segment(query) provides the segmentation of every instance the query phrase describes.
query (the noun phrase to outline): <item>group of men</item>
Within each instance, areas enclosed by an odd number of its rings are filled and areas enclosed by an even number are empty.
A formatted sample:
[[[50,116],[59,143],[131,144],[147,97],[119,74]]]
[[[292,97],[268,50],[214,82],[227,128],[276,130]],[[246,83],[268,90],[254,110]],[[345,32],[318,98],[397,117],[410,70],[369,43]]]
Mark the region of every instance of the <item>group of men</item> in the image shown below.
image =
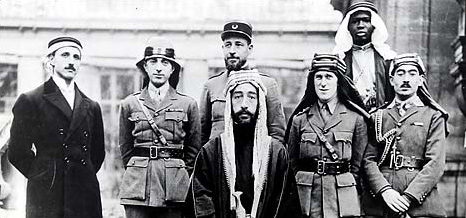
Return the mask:
[[[444,217],[445,213],[436,185],[441,177],[445,163],[446,113],[430,96],[425,83],[425,67],[417,54],[396,55],[385,43],[389,35],[373,4],[360,2],[350,6],[336,35],[335,54],[316,54],[311,64],[305,95],[291,116],[287,128],[276,80],[250,67],[247,60],[253,49],[252,25],[242,20],[225,23],[221,36],[226,70],[209,78],[204,87],[199,109],[195,99],[176,91],[181,67],[171,43],[162,37],[153,37],[147,42],[143,55],[136,64],[143,76],[142,90],[125,98],[121,104],[119,124],[119,144],[125,172],[121,181],[119,196],[128,218],[167,217],[267,218],[272,217]],[[74,83],[79,68],[82,54],[82,45],[76,38],[60,37],[49,42],[47,60],[52,73],[51,78],[35,90],[22,94],[15,103],[9,151],[10,162],[28,179],[26,217],[95,218],[103,217],[97,175],[105,156],[103,127],[100,106],[81,92]]]

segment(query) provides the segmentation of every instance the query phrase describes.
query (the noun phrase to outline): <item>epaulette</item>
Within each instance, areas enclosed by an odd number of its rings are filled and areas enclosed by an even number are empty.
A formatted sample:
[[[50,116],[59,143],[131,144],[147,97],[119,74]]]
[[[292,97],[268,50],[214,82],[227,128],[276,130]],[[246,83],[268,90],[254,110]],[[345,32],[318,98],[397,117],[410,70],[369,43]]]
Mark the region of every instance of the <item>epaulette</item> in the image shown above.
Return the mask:
[[[270,75],[265,73],[259,72],[259,75],[267,77],[272,77]]]
[[[300,115],[304,113],[308,113],[310,111],[310,107],[307,107],[305,108],[300,112],[297,113],[296,116]]]
[[[208,79],[211,79],[219,76],[226,72],[227,71],[223,71],[221,72],[209,77]]]

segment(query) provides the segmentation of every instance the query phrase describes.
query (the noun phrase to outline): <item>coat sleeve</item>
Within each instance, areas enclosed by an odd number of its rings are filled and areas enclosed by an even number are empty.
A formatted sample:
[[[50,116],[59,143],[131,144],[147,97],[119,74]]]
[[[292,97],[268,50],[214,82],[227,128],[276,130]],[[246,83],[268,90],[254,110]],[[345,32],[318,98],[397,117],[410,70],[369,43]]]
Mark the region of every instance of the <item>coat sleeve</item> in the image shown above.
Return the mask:
[[[375,137],[375,128],[371,127],[369,134],[372,135],[367,145],[366,150],[364,154],[363,162],[365,177],[366,180],[370,186],[373,193],[378,193],[384,188],[390,186],[390,183],[388,182],[380,171],[378,165],[377,165],[379,157],[378,156],[378,146],[380,146],[380,149],[384,149],[384,144],[382,145],[377,144],[374,135]],[[371,121],[371,125],[374,125],[375,122]],[[373,118],[372,120],[374,120],[374,116]]]
[[[202,148],[197,157],[195,162],[195,166],[193,171],[192,186],[194,206],[195,217],[204,217],[215,218],[215,208],[213,196],[213,181],[215,177],[213,175],[211,162],[208,157],[206,150]]]
[[[290,163],[290,166],[292,175],[294,175],[297,173],[298,169],[300,146],[301,137],[299,131],[300,126],[299,119],[298,120],[296,115],[292,120],[292,123],[289,135],[288,142],[288,146],[287,146]]]
[[[363,158],[364,153],[366,149],[368,142],[367,125],[362,116],[358,116],[355,127],[352,140],[352,147],[351,168],[351,172],[355,178],[358,184],[358,187],[360,187],[360,176]]]
[[[131,112],[129,102],[125,100],[122,104],[120,108],[119,127],[119,146],[121,155],[125,168],[132,155],[132,152],[134,148],[134,138],[132,134],[132,130],[134,129],[134,123],[133,123],[128,119],[131,115]]]
[[[35,107],[31,101],[26,95],[22,94],[18,99],[15,104],[13,108],[13,113],[14,117],[12,122],[10,134],[9,149],[8,156],[11,163],[27,178],[29,174],[29,172],[31,165],[34,160],[35,156],[34,152],[31,150],[34,139],[36,116],[34,112]]]
[[[184,143],[184,160],[185,160],[188,172],[191,174],[193,169],[196,156],[198,152],[201,147],[200,130],[200,123],[199,112],[198,108],[197,103],[193,100],[189,107],[188,112],[188,122],[186,126],[184,126],[184,130],[186,133]]]
[[[208,89],[207,84],[205,84],[203,90],[201,94],[200,105],[200,113],[201,131],[200,135],[201,139],[201,145],[203,145],[209,141],[210,133],[211,135],[212,121],[211,122],[212,114],[212,107],[209,90]]]
[[[91,160],[93,164],[95,172],[98,172],[101,167],[105,157],[105,148],[104,131],[101,108],[98,103],[95,103],[94,112],[94,118],[93,122],[94,122],[93,130],[92,136],[93,134],[91,145]]]
[[[432,118],[429,129],[427,137],[425,149],[424,160],[425,164],[422,169],[410,183],[407,188],[404,192],[415,198],[418,204],[422,204],[425,198],[439,181],[444,171],[446,150],[445,152],[445,140],[446,136],[445,131],[445,120],[442,116],[438,110]]]
[[[267,87],[267,95],[266,99],[267,109],[267,124],[269,132],[269,135],[283,143],[284,143],[285,127],[285,122],[286,123],[282,105],[280,99],[279,91],[277,82],[272,79],[272,83]]]

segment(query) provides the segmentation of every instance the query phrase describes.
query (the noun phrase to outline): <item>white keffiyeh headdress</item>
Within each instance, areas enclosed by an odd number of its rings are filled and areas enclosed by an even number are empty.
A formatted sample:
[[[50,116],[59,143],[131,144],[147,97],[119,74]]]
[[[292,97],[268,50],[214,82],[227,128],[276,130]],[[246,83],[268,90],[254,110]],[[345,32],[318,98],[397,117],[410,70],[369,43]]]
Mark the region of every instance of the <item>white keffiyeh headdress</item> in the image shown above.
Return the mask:
[[[339,55],[342,59],[346,56],[343,54],[351,49],[353,44],[353,40],[351,35],[348,29],[348,25],[349,21],[351,15],[358,11],[367,11],[371,13],[371,23],[375,28],[372,34],[372,43],[376,51],[386,60],[394,58],[396,54],[390,47],[386,42],[388,38],[388,32],[384,22],[378,14],[374,11],[367,7],[357,7],[347,13],[339,27],[336,34],[335,39],[336,46],[334,47],[333,52]]]
[[[221,135],[223,161],[225,173],[230,191],[230,209],[238,212],[242,210],[244,211],[239,200],[238,194],[235,190],[236,177],[235,144],[233,130],[233,122],[231,108],[231,91],[241,84],[249,83],[258,89],[258,102],[257,119],[255,127],[253,154],[253,163],[252,170],[254,181],[254,197],[251,212],[251,218],[257,217],[257,211],[260,197],[266,181],[269,157],[271,137],[268,135],[267,122],[267,115],[266,100],[267,91],[261,80],[259,73],[255,70],[248,70],[246,71],[234,71],[230,72],[229,79],[225,90],[226,100],[226,104],[224,113],[225,125],[225,130]]]

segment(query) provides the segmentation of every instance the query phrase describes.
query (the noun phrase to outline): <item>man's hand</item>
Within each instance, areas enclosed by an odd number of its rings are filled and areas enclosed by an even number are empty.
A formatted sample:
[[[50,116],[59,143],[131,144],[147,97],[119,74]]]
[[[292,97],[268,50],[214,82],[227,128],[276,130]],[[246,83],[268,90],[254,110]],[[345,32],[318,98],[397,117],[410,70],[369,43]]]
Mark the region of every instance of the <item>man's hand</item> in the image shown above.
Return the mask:
[[[407,211],[410,205],[410,200],[405,196],[400,195],[399,192],[395,191],[395,190],[391,188],[381,193],[383,199],[390,209],[397,213],[403,212]]]

